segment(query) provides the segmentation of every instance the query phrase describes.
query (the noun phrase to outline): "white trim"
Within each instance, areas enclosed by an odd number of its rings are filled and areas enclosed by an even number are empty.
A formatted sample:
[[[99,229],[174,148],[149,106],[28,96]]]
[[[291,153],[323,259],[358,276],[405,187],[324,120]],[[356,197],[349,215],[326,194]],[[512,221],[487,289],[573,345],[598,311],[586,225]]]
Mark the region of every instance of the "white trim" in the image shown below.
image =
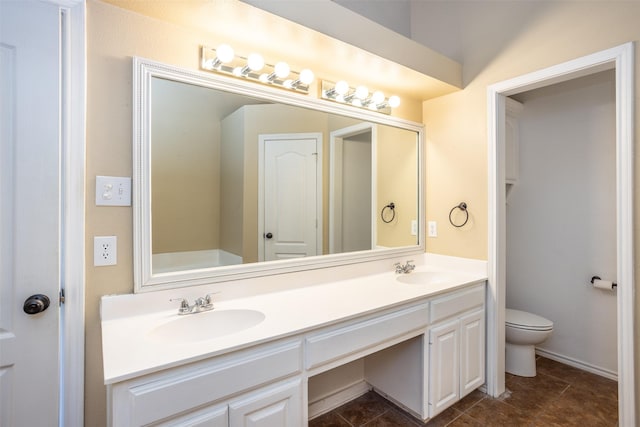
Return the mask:
[[[343,252],[342,247],[336,248],[335,240],[334,236],[342,234],[342,222],[335,214],[342,211],[341,197],[342,175],[336,173],[336,165],[340,165],[339,171],[342,169],[342,146],[344,139],[367,131],[371,131],[371,174],[372,178],[371,185],[371,239],[372,247],[377,248],[377,199],[377,155],[377,125],[372,123],[365,122],[343,128],[330,132],[329,151],[330,152],[329,167],[329,254]]]
[[[634,293],[633,190],[634,89],[634,43],[630,42],[619,46],[488,86],[488,173],[489,177],[488,214],[489,219],[488,276],[489,289],[488,296],[487,387],[489,394],[496,397],[504,392],[504,326],[505,304],[505,249],[506,245],[505,208],[505,144],[504,137],[505,97],[514,94],[609,69],[616,69],[616,129],[617,235],[618,321],[618,374],[619,424],[623,426],[636,425],[635,404],[634,325],[635,297]]]
[[[540,348],[536,348],[535,353],[545,358],[559,362],[597,375],[616,381],[618,380],[617,372],[602,368],[586,362]]]
[[[61,347],[63,370],[60,377],[61,385],[60,425],[84,425],[85,321],[84,313],[85,303],[85,244],[85,155],[86,105],[86,24],[86,6],[84,1],[74,0],[48,0],[59,5],[61,12],[61,46],[64,53],[61,57],[62,83],[61,99],[62,119],[61,143],[62,147],[61,188],[63,198],[61,248],[63,266],[60,286],[65,290],[64,318],[64,322],[61,326]]]
[[[367,393],[371,390],[371,386],[364,380],[360,380],[354,383],[315,400],[308,403],[308,421],[333,410]]]

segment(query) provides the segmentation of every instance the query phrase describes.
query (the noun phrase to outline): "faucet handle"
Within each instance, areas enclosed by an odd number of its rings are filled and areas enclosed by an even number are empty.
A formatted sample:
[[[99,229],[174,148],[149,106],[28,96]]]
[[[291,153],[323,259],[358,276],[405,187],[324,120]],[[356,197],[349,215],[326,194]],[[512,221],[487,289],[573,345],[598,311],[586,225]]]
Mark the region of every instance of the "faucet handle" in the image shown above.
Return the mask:
[[[173,298],[175,299],[170,299],[171,302],[176,301],[181,301],[180,307],[178,310],[179,314],[186,314],[190,312],[191,311],[191,307],[190,307],[188,302],[187,299],[183,298]]]

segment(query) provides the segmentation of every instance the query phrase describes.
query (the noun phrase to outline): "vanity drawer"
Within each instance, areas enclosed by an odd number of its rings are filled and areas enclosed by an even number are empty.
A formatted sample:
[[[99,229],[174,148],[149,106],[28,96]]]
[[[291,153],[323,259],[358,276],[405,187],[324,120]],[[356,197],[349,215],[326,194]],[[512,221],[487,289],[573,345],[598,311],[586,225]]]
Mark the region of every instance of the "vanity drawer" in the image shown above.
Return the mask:
[[[176,414],[204,405],[213,403],[217,401],[294,374],[301,372],[301,341],[295,341],[282,344],[251,349],[217,357],[212,359],[126,382],[113,385],[113,402],[119,401],[118,408],[129,408],[130,414],[119,411],[113,414],[113,426],[144,425],[159,421]]]
[[[430,314],[429,323],[434,323],[438,321],[468,310],[474,308],[483,306],[485,301],[485,284],[483,283],[461,291],[432,300]]]
[[[427,327],[429,309],[428,304],[422,304],[407,309],[381,316],[312,336],[306,338],[306,368],[311,369],[368,349],[398,337],[409,334],[418,329]]]

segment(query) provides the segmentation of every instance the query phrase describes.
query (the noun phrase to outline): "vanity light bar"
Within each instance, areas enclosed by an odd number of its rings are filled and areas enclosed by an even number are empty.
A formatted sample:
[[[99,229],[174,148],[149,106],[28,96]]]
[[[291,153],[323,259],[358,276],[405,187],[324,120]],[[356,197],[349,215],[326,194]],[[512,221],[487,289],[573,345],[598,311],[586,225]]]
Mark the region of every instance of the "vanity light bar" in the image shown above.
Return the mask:
[[[304,69],[300,72],[292,71],[286,62],[279,62],[274,65],[266,63],[261,55],[256,53],[250,54],[246,57],[237,55],[229,45],[223,44],[215,48],[201,46],[201,69],[206,71],[215,72],[285,89],[301,93],[308,94],[309,86],[314,80],[314,73],[308,69]]]
[[[365,108],[374,111],[386,114],[391,114],[392,108],[398,107],[400,103],[400,98],[394,95],[388,98],[380,91],[376,91],[370,92],[369,89],[362,85],[355,88],[350,87],[348,83],[343,80],[336,82],[327,81],[323,80],[321,86],[321,97],[324,99],[350,105],[361,108]]]

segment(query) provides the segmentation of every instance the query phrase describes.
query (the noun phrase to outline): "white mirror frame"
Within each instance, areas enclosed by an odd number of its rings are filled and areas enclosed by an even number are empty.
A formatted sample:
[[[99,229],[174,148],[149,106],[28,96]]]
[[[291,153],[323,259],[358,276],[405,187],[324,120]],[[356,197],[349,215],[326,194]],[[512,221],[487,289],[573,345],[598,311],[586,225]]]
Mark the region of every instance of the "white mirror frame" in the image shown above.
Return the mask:
[[[349,264],[395,258],[425,252],[424,195],[424,128],[422,124],[303,95],[210,73],[185,69],[134,56],[133,64],[133,211],[134,289],[136,293],[198,285]],[[234,93],[333,114],[337,114],[367,121],[401,128],[416,132],[418,137],[418,224],[417,245],[388,249],[376,249],[365,251],[323,255],[301,258],[153,274],[152,269],[151,194],[151,167],[150,128],[151,82],[153,77],[163,78]]]

